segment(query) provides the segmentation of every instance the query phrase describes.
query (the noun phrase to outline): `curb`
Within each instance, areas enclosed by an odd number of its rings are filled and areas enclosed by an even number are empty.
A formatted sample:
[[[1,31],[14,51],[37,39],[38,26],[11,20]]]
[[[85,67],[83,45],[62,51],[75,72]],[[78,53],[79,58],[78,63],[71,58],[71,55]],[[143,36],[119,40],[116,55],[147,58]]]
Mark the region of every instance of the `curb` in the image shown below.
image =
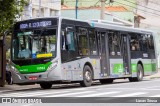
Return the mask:
[[[160,78],[160,76],[156,77],[152,77],[149,79],[156,79]]]

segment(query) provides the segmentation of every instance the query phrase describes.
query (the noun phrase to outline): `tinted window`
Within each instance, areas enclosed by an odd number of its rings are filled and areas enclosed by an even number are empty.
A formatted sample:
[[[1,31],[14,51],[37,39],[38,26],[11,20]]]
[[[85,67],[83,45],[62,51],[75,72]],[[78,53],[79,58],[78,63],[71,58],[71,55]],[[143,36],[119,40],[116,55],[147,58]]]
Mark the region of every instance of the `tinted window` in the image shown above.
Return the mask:
[[[139,34],[134,33],[130,33],[131,37],[129,38],[131,38],[130,41],[130,47],[131,51],[136,51],[140,50],[139,42],[138,35]]]
[[[109,45],[109,54],[112,56],[121,56],[122,55],[121,51],[123,38],[122,37],[119,32],[115,31],[111,31],[108,33]]]
[[[89,30],[89,38],[90,50],[90,54],[93,55],[97,55],[99,53],[97,51],[96,38],[94,30]]]
[[[88,39],[87,34],[87,29],[85,28],[78,28],[78,46],[79,54],[82,55],[89,55],[88,44],[88,40],[87,37]]]

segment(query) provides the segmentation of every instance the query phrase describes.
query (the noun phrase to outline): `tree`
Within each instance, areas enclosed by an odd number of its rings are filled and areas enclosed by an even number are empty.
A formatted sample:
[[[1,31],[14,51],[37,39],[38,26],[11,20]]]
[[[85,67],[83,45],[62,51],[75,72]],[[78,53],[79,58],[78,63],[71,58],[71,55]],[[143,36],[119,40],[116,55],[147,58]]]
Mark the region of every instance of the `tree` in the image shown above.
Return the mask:
[[[21,14],[23,10],[24,6],[28,5],[29,0],[0,0],[0,37],[2,36],[5,30],[8,30],[12,28],[14,23],[16,20]]]
[[[61,5],[64,5],[64,0],[61,0]]]

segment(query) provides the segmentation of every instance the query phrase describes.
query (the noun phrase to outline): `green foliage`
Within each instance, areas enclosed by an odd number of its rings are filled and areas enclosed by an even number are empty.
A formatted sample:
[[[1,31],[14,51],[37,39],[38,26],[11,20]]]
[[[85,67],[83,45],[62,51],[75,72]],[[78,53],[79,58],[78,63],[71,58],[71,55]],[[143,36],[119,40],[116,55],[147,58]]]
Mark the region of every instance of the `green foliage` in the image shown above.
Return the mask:
[[[21,14],[23,10],[24,6],[28,5],[29,0],[0,0],[0,36],[2,36],[4,32],[5,31],[10,29],[14,26],[13,25],[17,18],[19,18],[19,17]]]
[[[61,5],[64,5],[64,0],[61,0]]]

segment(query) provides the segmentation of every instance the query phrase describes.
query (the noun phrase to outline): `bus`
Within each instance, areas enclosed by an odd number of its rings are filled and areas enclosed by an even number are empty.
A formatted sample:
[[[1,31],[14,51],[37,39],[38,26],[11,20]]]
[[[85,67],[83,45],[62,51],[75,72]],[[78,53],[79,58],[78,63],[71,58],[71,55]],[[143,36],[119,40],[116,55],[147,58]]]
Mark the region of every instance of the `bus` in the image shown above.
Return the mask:
[[[122,78],[123,79],[128,78],[130,82],[137,81],[141,81],[144,76],[151,75],[157,72],[157,65],[155,45],[154,37],[154,33],[151,31],[119,25],[90,20],[92,21],[85,21],[60,17],[54,17],[50,18],[39,18],[26,20],[15,23],[12,37],[11,50],[11,71],[12,75],[13,83],[18,84],[40,84],[40,87],[44,89],[50,89],[53,84],[60,83],[80,83],[81,86],[86,87],[91,86],[93,81],[98,80],[103,84],[112,83],[113,80]]]

